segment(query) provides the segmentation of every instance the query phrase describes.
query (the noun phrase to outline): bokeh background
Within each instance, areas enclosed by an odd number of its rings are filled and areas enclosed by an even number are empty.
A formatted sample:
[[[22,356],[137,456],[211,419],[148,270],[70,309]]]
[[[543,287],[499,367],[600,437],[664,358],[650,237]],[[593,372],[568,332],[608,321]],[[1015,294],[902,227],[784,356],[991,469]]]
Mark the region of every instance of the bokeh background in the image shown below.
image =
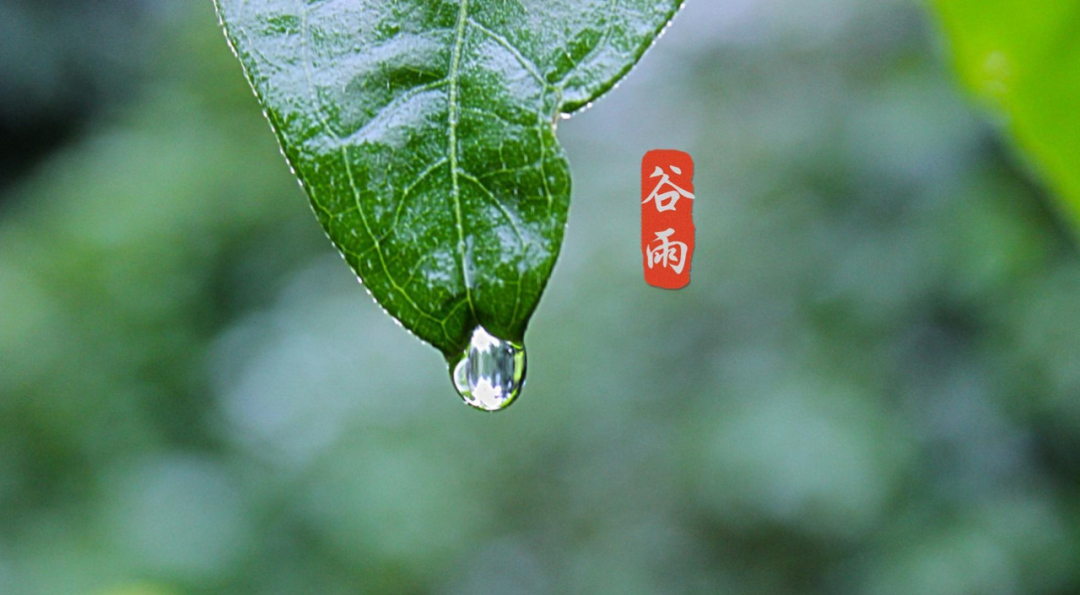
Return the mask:
[[[1080,266],[1075,233],[1059,218],[1048,193],[993,120],[959,89],[935,24],[923,7],[907,0],[693,0],[638,68],[597,106],[559,125],[575,174],[574,199],[564,252],[528,334],[529,382],[519,403],[497,416],[471,411],[456,397],[440,354],[403,332],[373,303],[323,236],[223,40],[209,0],[0,0],[0,592],[6,595],[457,594],[1066,594],[1080,592]],[[690,287],[678,292],[650,289],[643,283],[639,247],[639,161],[652,148],[684,148],[696,158],[697,250]]]

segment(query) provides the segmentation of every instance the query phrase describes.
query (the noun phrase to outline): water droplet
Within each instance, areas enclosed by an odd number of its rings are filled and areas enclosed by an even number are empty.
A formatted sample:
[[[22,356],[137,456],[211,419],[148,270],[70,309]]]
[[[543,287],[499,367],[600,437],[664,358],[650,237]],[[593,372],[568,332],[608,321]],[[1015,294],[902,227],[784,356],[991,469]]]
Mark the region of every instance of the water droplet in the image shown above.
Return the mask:
[[[468,347],[451,371],[455,387],[467,405],[486,411],[499,411],[509,406],[520,393],[524,383],[526,367],[526,355],[523,345],[495,337],[479,325],[475,330]]]

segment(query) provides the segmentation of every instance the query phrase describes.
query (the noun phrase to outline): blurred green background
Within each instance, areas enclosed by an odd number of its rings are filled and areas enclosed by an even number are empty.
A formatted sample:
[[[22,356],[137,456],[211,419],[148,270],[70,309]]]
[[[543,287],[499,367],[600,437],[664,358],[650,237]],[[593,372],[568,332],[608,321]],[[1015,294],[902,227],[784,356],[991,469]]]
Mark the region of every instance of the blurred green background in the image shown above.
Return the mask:
[[[528,333],[530,378],[520,402],[503,414],[481,415],[459,402],[439,353],[406,334],[373,303],[325,239],[220,34],[209,0],[0,0],[0,593],[6,595],[401,594],[1055,594],[1080,593],[1080,266],[1074,234],[1002,132],[959,88],[937,27],[922,6],[903,0],[693,0],[639,67],[598,106],[559,125],[575,172],[574,201],[563,255]],[[677,293],[644,285],[639,248],[639,162],[653,148],[687,149],[695,158],[697,247],[691,286]]]

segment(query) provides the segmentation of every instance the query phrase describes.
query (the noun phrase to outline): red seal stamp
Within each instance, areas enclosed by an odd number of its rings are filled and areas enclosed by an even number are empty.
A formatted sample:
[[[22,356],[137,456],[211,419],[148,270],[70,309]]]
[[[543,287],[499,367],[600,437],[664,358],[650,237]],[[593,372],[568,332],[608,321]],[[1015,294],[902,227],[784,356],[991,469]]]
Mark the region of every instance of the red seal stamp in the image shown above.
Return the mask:
[[[642,249],[644,260],[644,274],[646,283],[652,286],[669,289],[680,289],[689,284],[694,243],[693,206],[693,161],[688,153],[675,150],[654,150],[647,152],[642,161]]]

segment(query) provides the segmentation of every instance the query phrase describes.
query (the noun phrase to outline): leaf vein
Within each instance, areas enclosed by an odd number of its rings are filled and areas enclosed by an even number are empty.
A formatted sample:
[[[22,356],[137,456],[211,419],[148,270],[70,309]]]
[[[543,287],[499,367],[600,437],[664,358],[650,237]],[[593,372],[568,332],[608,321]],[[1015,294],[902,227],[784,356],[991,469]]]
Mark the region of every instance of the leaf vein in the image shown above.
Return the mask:
[[[543,87],[547,88],[552,87],[540,74],[535,64],[527,58],[512,44],[503,36],[485,26],[474,19],[470,17],[466,20],[470,24],[500,45],[514,56],[514,57]]]
[[[451,171],[451,182],[458,241],[459,258],[466,296],[473,318],[476,319],[476,308],[471,293],[471,286],[466,259],[466,248],[463,224],[458,172],[457,136],[458,114],[458,95],[459,69],[468,13],[468,0],[461,0],[455,32],[455,37],[451,55],[451,61],[448,76],[449,83],[448,112],[448,152]]]

